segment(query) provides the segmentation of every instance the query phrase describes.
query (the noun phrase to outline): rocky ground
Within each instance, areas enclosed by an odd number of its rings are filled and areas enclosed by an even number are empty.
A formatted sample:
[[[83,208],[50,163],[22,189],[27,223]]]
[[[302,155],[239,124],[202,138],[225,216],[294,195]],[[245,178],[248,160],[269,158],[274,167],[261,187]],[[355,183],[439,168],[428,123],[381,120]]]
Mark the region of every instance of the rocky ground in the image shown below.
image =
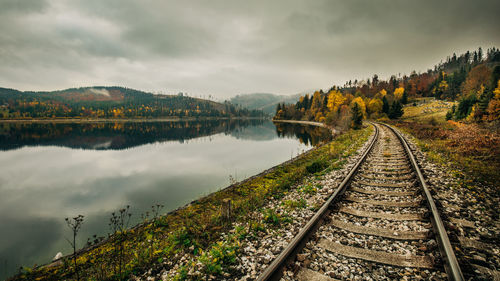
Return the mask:
[[[467,280],[500,280],[500,221],[498,217],[500,202],[498,195],[498,186],[488,186],[477,184],[473,187],[465,188],[459,184],[460,179],[453,176],[452,172],[443,167],[427,161],[426,154],[419,149],[414,138],[406,133],[405,138],[410,141],[410,147],[415,155],[442,215],[447,231],[464,274]]]
[[[329,220],[353,225],[394,231],[394,235],[408,231],[425,233],[431,229],[431,223],[427,220],[405,220],[399,221],[351,215],[340,211],[333,211],[327,219],[326,223],[321,226],[299,255],[294,265],[287,268],[282,279],[284,281],[307,280],[312,277],[324,281],[326,277],[334,278],[330,280],[446,280],[444,269],[437,266],[430,268],[423,268],[401,267],[378,263],[342,255],[329,250],[325,241],[330,241],[336,245],[343,245],[373,252],[393,254],[403,257],[425,257],[440,265],[440,255],[436,241],[431,238],[412,240],[404,240],[390,239],[379,236],[356,233],[334,226]],[[424,198],[420,195],[390,196],[385,194],[369,195],[356,192],[352,188],[364,189],[371,184],[385,184],[396,183],[401,184],[402,188],[386,188],[376,187],[377,191],[397,191],[412,192],[418,189],[412,177],[402,180],[391,179],[386,176],[376,176],[375,170],[380,168],[377,163],[390,147],[394,153],[398,151],[388,142],[399,143],[393,134],[388,134],[387,129],[383,128],[380,132],[380,138],[348,188],[342,201],[338,202],[334,209],[345,208],[382,214],[410,214],[425,213],[428,209],[418,202]],[[379,200],[383,202],[412,202],[418,205],[407,207],[381,206],[350,202],[349,197],[364,200]],[[370,176],[370,183],[366,183],[366,176]]]

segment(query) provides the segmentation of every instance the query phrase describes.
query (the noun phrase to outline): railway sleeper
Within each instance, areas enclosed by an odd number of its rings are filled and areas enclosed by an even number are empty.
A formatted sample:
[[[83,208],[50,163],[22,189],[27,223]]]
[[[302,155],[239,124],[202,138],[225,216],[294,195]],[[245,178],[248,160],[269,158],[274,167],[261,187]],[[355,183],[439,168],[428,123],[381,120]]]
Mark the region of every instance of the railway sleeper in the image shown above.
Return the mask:
[[[430,256],[407,255],[403,255],[374,250],[367,249],[344,245],[327,239],[321,239],[318,244],[318,246],[333,253],[348,257],[389,265],[403,267],[408,267],[425,268],[430,269],[434,268],[434,259]]]

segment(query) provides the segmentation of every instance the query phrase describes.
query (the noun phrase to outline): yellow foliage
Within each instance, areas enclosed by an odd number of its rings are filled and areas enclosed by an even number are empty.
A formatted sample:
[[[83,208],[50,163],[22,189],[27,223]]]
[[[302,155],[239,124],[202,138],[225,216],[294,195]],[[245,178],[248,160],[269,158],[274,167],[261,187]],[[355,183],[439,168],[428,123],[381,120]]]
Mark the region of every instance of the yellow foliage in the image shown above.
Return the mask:
[[[328,95],[328,101],[327,106],[330,111],[337,111],[340,105],[341,105],[345,102],[346,98],[344,97],[340,91],[336,90],[332,90]]]
[[[320,122],[321,122],[320,119],[325,117],[323,115],[321,112],[318,112],[315,117],[315,121]]]
[[[404,88],[403,87],[399,87],[394,90],[394,95],[397,100],[401,99],[403,95],[404,91]]]
[[[498,80],[497,84],[497,88],[492,92],[495,94],[494,98],[496,99],[500,99],[500,80]]]
[[[489,102],[487,110],[488,114],[487,116],[484,116],[490,120],[495,120],[500,119],[500,79],[497,84],[497,88],[493,91],[494,95],[493,99]]]
[[[381,112],[383,107],[383,103],[380,99],[376,98],[372,99],[371,99],[368,104],[367,109],[370,114],[375,113]]]
[[[476,109],[476,105],[474,105],[471,110],[470,114],[466,117],[466,121],[473,121],[475,115]]]
[[[314,111],[321,108],[322,103],[321,100],[321,95],[318,90],[313,95],[311,106],[311,110]]]
[[[357,97],[352,100],[351,105],[352,106],[355,104],[353,103],[357,103],[358,105],[361,109],[363,113],[363,116],[366,117],[366,107],[365,103],[361,97]]]
[[[387,91],[384,89],[383,89],[380,91],[379,92],[382,98],[383,97],[387,94]]]

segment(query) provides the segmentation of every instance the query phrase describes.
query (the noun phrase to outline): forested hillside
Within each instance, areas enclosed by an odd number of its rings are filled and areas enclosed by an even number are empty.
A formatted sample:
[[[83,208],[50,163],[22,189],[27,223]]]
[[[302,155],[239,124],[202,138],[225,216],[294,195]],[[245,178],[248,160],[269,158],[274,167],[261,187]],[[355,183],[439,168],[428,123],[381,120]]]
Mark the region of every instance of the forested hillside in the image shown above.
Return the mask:
[[[481,48],[473,52],[467,52],[458,56],[454,54],[425,73],[418,73],[414,71],[409,75],[398,77],[394,75],[387,80],[382,80],[375,74],[371,79],[348,81],[342,86],[333,86],[326,93],[322,90],[303,96],[296,104],[278,104],[276,111],[275,119],[311,120],[338,126],[358,126],[363,118],[386,118],[397,119],[403,115],[403,105],[420,97],[434,97],[438,99],[453,101],[458,101],[458,106],[454,106],[447,115],[447,119],[460,120],[464,119],[477,122],[498,120],[500,116],[500,51],[496,48],[488,49],[485,55]]]
[[[49,92],[23,92],[12,89],[0,88],[0,118],[6,119],[33,118],[146,118],[173,117],[226,117],[241,116],[250,117],[263,116],[261,111],[244,109],[227,102],[221,103],[180,95],[158,95],[121,87],[85,87]]]

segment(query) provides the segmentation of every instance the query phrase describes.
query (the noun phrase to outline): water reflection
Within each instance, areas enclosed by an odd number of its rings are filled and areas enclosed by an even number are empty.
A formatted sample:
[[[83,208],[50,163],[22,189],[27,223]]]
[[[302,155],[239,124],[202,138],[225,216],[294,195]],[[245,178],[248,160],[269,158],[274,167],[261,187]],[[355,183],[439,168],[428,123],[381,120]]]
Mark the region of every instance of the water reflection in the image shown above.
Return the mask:
[[[227,185],[230,175],[240,180],[284,161],[318,143],[322,137],[314,135],[317,129],[281,124],[276,127],[269,121],[257,120],[215,121],[197,122],[117,123],[73,124],[0,124],[0,185],[0,280],[12,274],[20,266],[48,262],[59,250],[67,254],[71,250],[64,238],[70,236],[63,219],[79,214],[86,215],[79,245],[83,245],[88,237],[94,234],[105,236],[108,230],[109,213],[130,204],[135,220],[152,205],[158,203],[165,205],[164,211],[172,210]],[[330,134],[324,131],[319,135]]]
[[[312,146],[316,146],[332,139],[332,135],[330,131],[324,128],[315,126],[306,126],[294,123],[275,123],[276,128],[276,132],[279,137],[284,137],[295,138],[299,140],[303,144]]]

